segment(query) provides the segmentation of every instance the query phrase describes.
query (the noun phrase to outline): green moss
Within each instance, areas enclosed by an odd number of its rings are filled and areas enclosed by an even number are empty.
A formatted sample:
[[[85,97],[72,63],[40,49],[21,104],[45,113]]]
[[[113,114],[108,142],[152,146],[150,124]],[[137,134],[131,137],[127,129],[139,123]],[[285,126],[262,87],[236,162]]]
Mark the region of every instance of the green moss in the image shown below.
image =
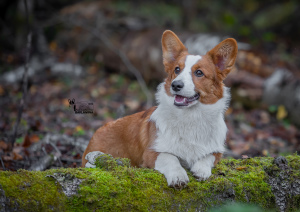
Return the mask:
[[[28,211],[74,211],[170,211],[205,211],[214,206],[220,205],[229,200],[243,202],[249,202],[256,204],[265,209],[273,209],[275,206],[275,199],[268,181],[268,174],[265,172],[279,169],[273,163],[273,158],[266,157],[245,159],[244,160],[224,159],[212,170],[213,174],[207,181],[199,182],[189,173],[190,182],[186,188],[181,190],[177,190],[168,187],[165,177],[155,170],[130,167],[128,160],[120,159],[116,160],[107,155],[97,159],[97,166],[102,168],[93,169],[89,168],[67,169],[48,170],[43,172],[32,172],[23,170],[16,172],[0,172],[0,183],[5,191],[5,195],[22,208]],[[65,196],[60,185],[53,178],[45,176],[60,173],[71,175],[78,178],[83,179],[77,194],[69,198]],[[293,169],[293,173],[299,173],[299,168],[300,157],[296,155],[286,157]],[[299,198],[295,197],[293,204],[294,208],[300,207]],[[118,160],[122,162],[122,167],[118,165]]]
[[[113,170],[117,167],[119,166],[123,166],[130,167],[130,160],[126,158],[114,158],[110,155],[106,154],[103,154],[96,159],[96,163],[95,163],[97,168],[103,169],[108,171],[109,170]]]
[[[54,182],[46,178],[44,172],[31,172],[23,170],[19,170],[18,172],[1,172],[0,177],[0,183],[2,187],[5,192],[5,196],[9,198],[12,206],[18,206],[26,211],[52,211],[52,209],[65,210],[65,204],[63,204],[66,198],[64,194],[60,191],[62,190],[56,186]]]
[[[229,160],[222,160],[213,171],[214,174],[221,174],[220,178],[224,178],[230,182],[233,185],[235,193],[235,199],[236,201],[256,203],[257,204],[264,208],[273,208],[275,203],[274,196],[271,191],[271,187],[267,182],[267,176],[265,172],[265,168],[271,166],[273,159],[271,158],[261,157],[259,158],[252,158],[241,160],[227,159]]]
[[[293,169],[298,170],[300,170],[300,156],[295,153],[295,154],[287,156],[286,158],[290,167]]]

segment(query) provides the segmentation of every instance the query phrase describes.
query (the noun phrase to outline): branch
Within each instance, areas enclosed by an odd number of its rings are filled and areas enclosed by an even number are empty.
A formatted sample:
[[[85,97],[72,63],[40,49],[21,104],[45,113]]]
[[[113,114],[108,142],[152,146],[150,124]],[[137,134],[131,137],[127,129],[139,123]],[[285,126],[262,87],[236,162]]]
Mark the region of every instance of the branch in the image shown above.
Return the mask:
[[[29,62],[31,46],[32,38],[32,34],[29,25],[29,18],[27,2],[28,1],[24,0],[26,15],[28,31],[27,40],[26,50],[25,67],[23,77],[23,91],[18,110],[17,119],[15,125],[13,129],[13,133],[11,139],[11,149],[13,149],[17,134],[17,132],[22,115],[26,102],[27,93],[28,79],[28,74]]]

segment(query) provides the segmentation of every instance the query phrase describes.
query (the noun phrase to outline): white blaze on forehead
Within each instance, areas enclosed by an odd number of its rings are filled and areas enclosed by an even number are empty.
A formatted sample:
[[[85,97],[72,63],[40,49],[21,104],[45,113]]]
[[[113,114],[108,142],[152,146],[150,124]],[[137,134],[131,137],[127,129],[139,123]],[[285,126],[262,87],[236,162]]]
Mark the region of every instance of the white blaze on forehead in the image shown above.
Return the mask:
[[[181,73],[176,77],[173,81],[181,80],[184,84],[184,88],[180,91],[180,95],[182,95],[188,97],[195,95],[195,90],[194,92],[195,87],[192,78],[192,72],[191,74],[192,68],[202,57],[198,55],[188,55],[186,58],[185,62],[185,66]]]

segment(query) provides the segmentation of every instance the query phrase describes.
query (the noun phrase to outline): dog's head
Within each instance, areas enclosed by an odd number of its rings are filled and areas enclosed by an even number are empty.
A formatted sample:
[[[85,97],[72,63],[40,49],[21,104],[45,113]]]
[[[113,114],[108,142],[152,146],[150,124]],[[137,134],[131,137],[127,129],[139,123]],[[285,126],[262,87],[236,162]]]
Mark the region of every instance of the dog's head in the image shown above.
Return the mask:
[[[223,81],[231,70],[233,68],[237,54],[238,48],[235,39],[229,38],[220,43],[211,50],[202,56],[198,55],[190,55],[187,49],[176,35],[171,31],[168,30],[163,33],[162,39],[163,61],[166,71],[168,75],[165,81],[165,90],[168,96],[174,98],[174,105],[181,107],[190,107],[200,102],[204,104],[213,104],[223,97]]]

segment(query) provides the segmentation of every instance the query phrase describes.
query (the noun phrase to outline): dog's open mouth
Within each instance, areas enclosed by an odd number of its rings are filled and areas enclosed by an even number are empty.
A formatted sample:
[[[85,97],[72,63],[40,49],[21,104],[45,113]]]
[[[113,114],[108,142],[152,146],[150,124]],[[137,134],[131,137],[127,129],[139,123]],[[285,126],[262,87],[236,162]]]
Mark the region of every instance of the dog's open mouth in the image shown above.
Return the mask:
[[[179,106],[187,106],[193,102],[199,99],[200,95],[201,94],[197,93],[194,96],[190,97],[186,97],[178,95],[175,95],[174,104],[174,105]]]

